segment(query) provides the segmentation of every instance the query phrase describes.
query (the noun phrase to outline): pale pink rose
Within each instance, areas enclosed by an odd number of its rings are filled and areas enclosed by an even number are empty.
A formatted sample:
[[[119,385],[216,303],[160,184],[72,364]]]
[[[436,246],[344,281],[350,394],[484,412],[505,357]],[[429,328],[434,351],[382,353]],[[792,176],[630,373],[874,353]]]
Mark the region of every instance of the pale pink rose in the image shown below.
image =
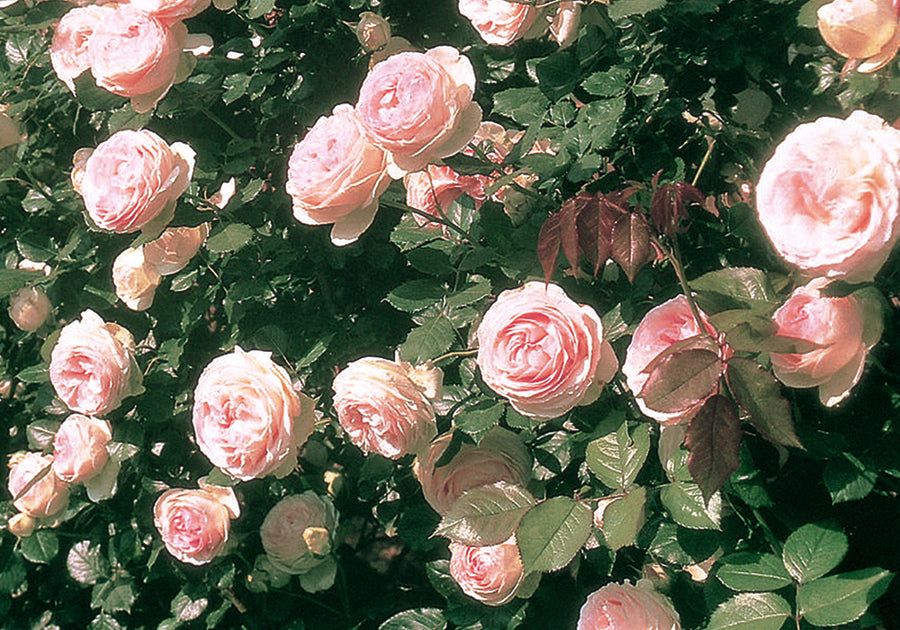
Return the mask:
[[[436,433],[435,412],[431,398],[439,396],[437,391],[430,392],[415,378],[411,364],[374,357],[366,357],[351,363],[335,377],[333,383],[335,411],[342,426],[353,443],[367,453],[375,452],[389,458],[396,459],[408,453],[417,453],[427,446]]]
[[[635,330],[628,348],[622,370],[628,387],[634,395],[637,403],[643,413],[663,425],[670,425],[688,422],[702,406],[705,400],[681,413],[667,413],[650,409],[639,395],[650,376],[644,369],[674,343],[701,335],[701,330],[684,295],[680,295],[652,309],[646,314]],[[699,312],[706,326],[706,331],[715,336],[716,332],[712,327],[705,313]]]
[[[7,523],[7,527],[8,531],[19,538],[25,538],[31,535],[34,531],[38,523],[34,517],[24,513],[17,513],[10,518]]]
[[[572,44],[578,36],[581,16],[581,6],[578,2],[562,1],[558,6],[549,27],[552,38],[563,48]]]
[[[268,557],[275,567],[289,574],[296,575],[306,573],[320,565],[330,553],[332,536],[337,523],[338,515],[331,501],[326,497],[320,497],[311,490],[301,494],[288,496],[277,503],[268,513],[260,528],[260,534],[263,547]]]
[[[577,630],[681,630],[680,621],[677,613],[667,599],[654,591],[625,583],[621,584],[610,583],[591,594],[580,610]]]
[[[15,325],[23,331],[33,332],[42,326],[52,312],[52,305],[44,292],[36,287],[20,289],[10,297],[9,315]]]
[[[194,227],[184,227],[168,228],[156,239],[142,246],[145,263],[162,276],[172,275],[182,270],[197,253],[206,240],[209,230],[209,223],[204,223]]]
[[[56,476],[52,468],[52,456],[44,456],[36,452],[28,452],[19,457],[14,457],[11,463],[8,481],[8,489],[13,499],[36,477],[46,469],[50,469],[26,492],[12,503],[21,512],[35,518],[42,518],[56,515],[66,507],[69,497],[68,485]]]
[[[517,289],[502,292],[485,314],[477,330],[478,348],[477,363],[484,381],[493,391],[506,398],[518,413],[537,419],[549,419],[562,416],[577,405],[593,402],[599,395],[603,385],[615,374],[618,363],[611,345],[603,339],[602,322],[592,307],[580,305],[571,300],[559,286],[542,282],[530,282]]]
[[[476,209],[479,209],[485,200],[485,184],[490,181],[488,177],[480,175],[461,175],[449,167],[429,164],[425,170],[407,174],[403,179],[406,190],[406,205],[439,218],[464,193],[473,199]],[[440,224],[430,221],[419,214],[412,214],[415,220],[421,227],[440,228]]]
[[[112,436],[109,422],[77,414],[72,414],[66,418],[57,431],[53,443],[53,470],[59,478],[69,483],[83,482],[97,476],[109,460],[107,445]]]
[[[892,60],[900,47],[900,21],[891,0],[835,0],[817,9],[818,28],[825,42],[839,54],[850,59],[866,60],[857,68],[862,72],[872,72],[883,67]]]
[[[50,380],[60,399],[73,411],[92,416],[103,415],[119,407],[123,398],[143,392],[142,375],[132,356],[134,342],[130,332],[114,323],[106,323],[94,311],[86,310],[81,314],[81,319],[71,322],[62,329],[57,342],[52,350],[49,371]]]
[[[516,433],[497,427],[488,432],[476,446],[465,442],[447,465],[435,467],[451,440],[451,434],[444,434],[432,443],[426,452],[417,458],[414,467],[414,473],[421,484],[426,501],[441,515],[446,514],[453,504],[465,491],[502,481],[524,487],[531,478],[532,458],[521,439]]]
[[[799,126],[784,139],[763,169],[757,189],[757,209],[760,220],[775,248],[784,259],[810,276],[823,276],[857,282],[872,280],[885,261],[900,235],[900,131],[891,127],[880,117],[856,110],[845,120],[827,117]]]
[[[90,68],[91,64],[89,46],[90,39],[106,16],[115,11],[113,7],[106,5],[90,5],[71,9],[63,16],[55,29],[50,48],[50,56],[51,64],[58,78],[64,82],[72,93],[75,93],[74,79]]]
[[[391,181],[387,173],[387,154],[370,142],[362,132],[355,110],[349,104],[339,104],[334,109],[332,115],[320,118],[293,150],[289,162],[286,190],[292,199],[294,217],[306,225],[333,224],[331,239],[335,245],[344,245],[354,242],[371,225],[378,207],[378,200]]]
[[[771,354],[773,372],[778,379],[790,387],[799,388],[819,387],[819,396],[824,405],[833,406],[848,396],[851,389],[860,379],[868,352],[879,340],[883,327],[882,320],[877,308],[852,295],[845,297],[823,297],[819,291],[828,283],[818,278],[805,286],[797,288],[774,315],[778,335],[806,340],[821,346],[803,354]]]
[[[142,12],[130,4],[125,4],[106,14],[89,39],[90,68],[98,86],[116,94],[130,98],[135,112],[148,112],[167,92],[175,80],[180,58],[188,36],[186,27],[178,21],[168,25]]]
[[[196,16],[210,6],[212,0],[131,0],[130,4],[140,11],[155,18],[164,24],[168,24]]]
[[[169,553],[180,561],[196,565],[209,563],[221,553],[229,537],[231,519],[239,516],[239,508],[232,490],[207,486],[199,489],[170,489],[160,495],[153,507],[154,523]]]
[[[132,310],[143,311],[150,307],[161,279],[160,275],[156,269],[146,261],[143,248],[128,248],[118,255],[113,264],[112,276],[117,296]]]
[[[505,0],[458,0],[458,11],[465,17],[469,19],[475,29],[486,43],[497,45],[507,45],[525,36],[532,25],[540,15],[540,10],[532,4],[522,4]]]
[[[295,467],[299,449],[313,432],[315,419],[312,401],[294,391],[287,371],[272,361],[270,352],[256,351],[246,352],[236,346],[233,352],[216,358],[204,368],[195,389],[192,418],[198,446],[213,464],[233,477],[246,481],[274,473],[280,476],[287,474]]]
[[[83,198],[88,214],[98,228],[119,233],[128,233],[137,231],[149,225],[171,220],[177,198],[187,189],[192,174],[194,153],[187,145],[176,143],[170,146],[156,134],[147,130],[123,130],[116,133],[92,151],[83,149],[76,154],[72,177],[73,185]]]
[[[475,87],[475,75],[471,62],[454,48],[442,45],[425,53],[404,52],[393,55],[373,67],[362,84],[356,109],[361,126],[371,141],[391,154],[391,176],[398,178],[406,173],[423,169],[427,164],[461,151],[473,136],[481,120],[481,109],[472,99]]]
[[[489,606],[501,606],[513,598],[519,585],[522,581],[524,569],[514,536],[504,542],[496,545],[477,547],[454,543],[449,545],[451,555],[450,564],[450,574],[465,593],[471,597]]]

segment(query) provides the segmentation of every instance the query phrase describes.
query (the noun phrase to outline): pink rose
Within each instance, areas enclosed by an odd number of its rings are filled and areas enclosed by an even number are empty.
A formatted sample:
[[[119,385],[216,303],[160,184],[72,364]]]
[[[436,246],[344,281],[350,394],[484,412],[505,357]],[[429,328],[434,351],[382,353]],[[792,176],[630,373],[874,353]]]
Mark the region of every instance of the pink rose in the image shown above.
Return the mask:
[[[502,292],[485,314],[477,330],[478,347],[477,362],[484,382],[494,391],[507,399],[519,413],[536,419],[549,419],[562,416],[577,405],[590,403],[598,397],[603,385],[611,379],[619,365],[611,345],[604,340],[601,319],[591,307],[580,305],[571,300],[559,286],[540,282],[530,282],[517,289]]]
[[[529,4],[522,4],[505,0],[458,0],[458,11],[465,17],[469,19],[475,29],[486,43],[497,45],[507,45],[524,37],[541,13],[536,6]]]
[[[354,109],[349,104],[340,104],[335,107],[331,116],[321,117],[298,144],[294,148],[289,161],[286,189],[292,199],[294,216],[299,221],[308,225],[333,224],[331,239],[335,245],[345,245],[353,242],[371,225],[378,207],[378,200],[391,181],[387,174],[387,153],[373,145],[363,134]]]
[[[757,191],[757,209],[761,223],[779,254],[810,276],[823,276],[857,282],[872,280],[885,261],[900,235],[900,131],[891,127],[880,118],[862,111],[855,111],[845,120],[827,117],[799,126],[784,139],[763,169]]]
[[[93,311],[87,310],[82,313],[80,320],[71,322],[62,329],[57,342],[52,350],[49,371],[50,380],[60,399],[73,411],[88,415],[103,415],[117,408],[125,397],[143,392],[141,372],[133,358],[134,340],[128,331],[114,323],[106,323]]]
[[[580,610],[577,630],[681,630],[680,621],[677,613],[665,597],[653,591],[625,583],[621,584],[610,583],[591,594]]]
[[[181,562],[200,565],[210,562],[221,553],[229,537],[231,519],[239,517],[240,509],[232,489],[204,485],[199,489],[170,489],[163,493],[154,504],[154,523],[169,553]]]
[[[116,10],[110,5],[91,5],[71,9],[63,16],[55,29],[50,48],[50,56],[51,64],[58,78],[64,82],[72,93],[76,93],[74,80],[91,66],[89,42],[104,18]]]
[[[407,174],[403,179],[406,190],[406,205],[436,217],[442,218],[442,213],[446,213],[452,203],[458,199],[464,193],[473,199],[477,210],[485,201],[485,185],[490,179],[482,175],[461,175],[448,166],[440,166],[429,164],[425,170]],[[413,217],[419,226],[440,229],[440,225],[414,213]]]
[[[147,265],[151,267],[161,276],[166,276],[174,274],[182,270],[197,253],[206,240],[209,230],[209,223],[204,223],[194,227],[184,227],[168,228],[156,239],[142,246],[144,259]]]
[[[131,0],[131,5],[140,11],[158,20],[162,23],[168,24],[196,16],[210,6],[212,0]]]
[[[453,47],[441,46],[423,53],[413,52],[398,53],[375,65],[362,84],[356,108],[360,124],[371,141],[391,154],[390,176],[398,178],[406,173],[423,169],[427,164],[461,151],[473,136],[481,120],[481,109],[472,99],[475,87],[475,76],[472,64]]]
[[[198,446],[213,464],[233,477],[244,481],[273,474],[284,476],[296,466],[297,452],[314,430],[314,406],[311,400],[294,391],[287,370],[272,362],[270,352],[254,351],[246,352],[236,346],[232,353],[218,357],[209,363],[203,371],[195,388],[192,418]]]
[[[109,422],[77,414],[69,415],[56,432],[53,443],[53,470],[60,479],[70,483],[82,482],[97,476],[109,460],[107,444],[112,438]]]
[[[91,71],[98,86],[116,94],[131,98],[133,109],[137,112],[148,112],[167,92],[175,80],[178,64],[188,36],[186,27],[179,21],[168,24],[142,12],[132,5],[125,4],[106,14],[91,36],[88,45]]]
[[[454,543],[449,546],[451,554],[450,565],[450,574],[465,593],[475,599],[490,606],[500,606],[511,600],[523,578],[523,566],[514,536],[506,541],[496,545],[477,547]]]
[[[320,497],[310,490],[301,494],[288,496],[277,503],[268,513],[260,529],[260,535],[266,554],[275,567],[287,573],[295,575],[306,573],[322,564],[331,552],[331,539],[337,523],[337,512],[329,499]]]
[[[436,468],[435,464],[439,461],[451,439],[451,434],[444,434],[432,443],[426,452],[417,458],[414,467],[414,473],[421,484],[426,501],[441,515],[445,514],[462,494],[468,490],[502,481],[524,487],[531,478],[532,458],[521,439],[516,433],[497,427],[488,432],[477,445],[464,443],[448,464]]]
[[[150,307],[161,279],[160,275],[153,266],[146,264],[143,248],[127,248],[113,262],[112,276],[117,296],[132,310],[143,311]]]
[[[413,368],[410,364],[374,357],[366,357],[351,363],[334,378],[334,406],[340,423],[353,443],[366,452],[375,452],[389,458],[396,459],[408,453],[419,453],[436,434],[435,412],[431,401],[439,397],[442,374],[438,369],[425,367]],[[438,385],[430,390],[419,376],[431,374]]]
[[[650,376],[644,369],[674,343],[700,335],[701,331],[685,296],[680,295],[652,309],[646,314],[635,330],[628,348],[622,370],[628,387],[634,395],[637,403],[643,413],[663,425],[669,425],[688,422],[702,406],[705,400],[683,413],[666,413],[650,409],[639,395]],[[700,311],[701,317],[706,325],[706,331],[715,336],[716,331],[708,321],[706,314]]]
[[[38,474],[45,473],[27,492],[13,501],[13,505],[22,512],[34,518],[42,518],[54,516],[63,510],[67,505],[69,497],[68,485],[56,476],[52,468],[53,460],[51,456],[44,456],[36,452],[29,452],[14,457],[10,463],[10,470],[8,480],[8,489],[14,499]]]
[[[38,288],[32,287],[20,289],[10,297],[9,315],[15,325],[23,331],[34,332],[42,326],[52,312],[52,306],[45,293]]]
[[[900,21],[891,0],[835,0],[818,8],[817,13],[818,20],[817,25],[823,38],[829,46],[841,55],[850,59],[866,60],[858,67],[860,72],[872,72],[885,66],[892,60],[900,47]]]
[[[847,397],[851,389],[860,379],[868,352],[879,340],[883,326],[881,316],[876,306],[852,295],[845,297],[823,297],[819,292],[828,282],[818,278],[805,286],[797,288],[773,316],[780,336],[803,339],[818,344],[819,348],[800,354],[771,354],[774,375],[787,386],[797,388],[819,387],[819,394],[822,404],[831,407]]]
[[[168,222],[174,212],[176,200],[188,187],[192,173],[194,153],[187,145],[180,143],[169,145],[157,135],[149,131],[121,130],[92,150],[83,149],[76,153],[72,179],[75,189],[82,195],[89,217],[101,229],[121,233],[135,232],[152,223]]]

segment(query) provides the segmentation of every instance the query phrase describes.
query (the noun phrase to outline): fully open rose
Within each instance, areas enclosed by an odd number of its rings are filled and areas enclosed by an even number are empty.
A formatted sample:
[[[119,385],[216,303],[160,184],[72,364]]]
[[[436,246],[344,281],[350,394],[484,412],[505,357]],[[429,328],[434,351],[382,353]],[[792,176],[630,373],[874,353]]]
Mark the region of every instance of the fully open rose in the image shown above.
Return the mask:
[[[521,414],[538,419],[549,419],[561,416],[579,404],[586,404],[596,399],[605,383],[615,374],[618,363],[611,345],[604,340],[600,318],[591,307],[580,305],[571,300],[559,286],[540,282],[530,282],[517,289],[504,291],[486,313],[477,331],[478,345],[477,363],[485,383],[494,391],[508,399],[513,407]]]
[[[424,53],[412,52],[398,53],[375,65],[362,84],[356,109],[361,126],[371,141],[391,154],[391,176],[399,178],[405,173],[423,169],[427,164],[461,151],[473,136],[481,120],[481,109],[472,99],[475,88],[475,75],[471,62],[452,47],[440,46]]]
[[[680,621],[677,613],[665,597],[648,588],[633,586],[627,583],[620,584],[610,583],[590,595],[580,611],[577,630],[681,630]]]
[[[440,514],[445,514],[457,499],[468,490],[501,481],[525,487],[531,478],[532,458],[519,435],[510,431],[497,427],[488,432],[477,445],[463,443],[450,462],[441,466],[436,466],[451,440],[451,434],[444,434],[432,443],[426,452],[418,457],[414,465],[414,473],[421,484],[426,501]]]
[[[168,144],[156,134],[147,130],[121,130],[92,150],[84,149],[76,153],[72,175],[73,185],[83,198],[88,215],[98,228],[119,233],[130,233],[141,229],[151,223],[163,222],[159,229],[171,219],[176,200],[188,187],[193,169],[194,151],[182,143]]]
[[[420,453],[436,434],[435,413],[432,401],[440,396],[441,371],[424,365],[415,369],[408,363],[375,357],[366,357],[351,363],[335,377],[333,384],[335,409],[341,424],[352,442],[366,452],[375,452],[389,458],[396,459],[408,453]]]
[[[55,29],[50,48],[50,60],[57,77],[64,82],[71,92],[75,92],[74,79],[91,67],[89,43],[92,36],[106,16],[116,10],[111,5],[89,5],[71,9],[61,19]]]
[[[540,9],[533,5],[502,0],[459,0],[458,4],[459,12],[470,21],[477,32],[486,43],[497,45],[507,45],[518,39],[524,37],[541,13]],[[539,28],[544,28],[545,24],[539,24]]]
[[[106,323],[93,311],[87,310],[82,313],[80,320],[73,321],[63,328],[52,351],[49,369],[50,380],[60,399],[72,410],[86,415],[103,415],[117,408],[125,397],[143,392],[141,372],[133,358],[134,341],[130,333],[116,323]]]
[[[240,509],[232,489],[203,485],[198,489],[170,489],[160,495],[153,507],[154,524],[170,554],[180,561],[195,565],[202,565],[211,561],[221,553],[229,537],[231,519],[239,517]]]
[[[34,518],[42,518],[54,516],[66,507],[69,497],[69,486],[55,474],[52,468],[53,457],[34,452],[27,452],[13,457],[10,463],[10,470],[8,480],[8,490],[14,499],[13,505],[22,512]],[[32,480],[49,468],[22,496],[18,496]]]
[[[805,388],[818,386],[821,402],[827,406],[833,406],[848,396],[852,387],[860,380],[868,352],[879,340],[883,327],[878,305],[852,295],[845,297],[824,297],[819,292],[828,283],[818,278],[805,286],[797,288],[774,315],[779,335],[807,340],[821,346],[803,354],[771,354],[773,372],[777,378],[790,387]]]
[[[271,360],[271,352],[245,351],[237,346],[232,353],[218,357],[208,364],[202,373],[195,389],[192,419],[198,446],[213,464],[237,479],[248,480],[272,474],[286,475],[295,467],[298,451],[314,430],[314,405],[310,399],[294,391],[288,372]]]
[[[69,483],[82,482],[97,476],[109,460],[107,445],[112,436],[109,422],[77,414],[69,415],[56,432],[53,443],[53,470],[59,478]]]
[[[757,189],[757,208],[760,220],[775,248],[786,260],[810,276],[825,276],[857,283],[872,280],[885,261],[900,235],[900,131],[891,127],[880,117],[856,110],[845,120],[827,117],[799,126],[784,139],[763,169]]]
[[[270,510],[260,528],[260,534],[263,546],[268,557],[275,567],[289,574],[301,574],[309,572],[323,563],[331,552],[331,541],[337,522],[337,512],[329,499],[320,497],[310,490],[301,494],[288,496],[280,501]]]
[[[523,567],[515,537],[512,537],[506,541],[496,545],[477,547],[454,543],[450,543],[450,574],[467,595],[490,606],[499,606],[506,603],[513,598],[523,577]]]
[[[354,241],[371,225],[378,207],[378,200],[391,181],[387,173],[387,154],[364,136],[358,122],[356,112],[348,103],[335,106],[331,115],[320,118],[293,150],[289,162],[286,189],[292,199],[295,218],[306,225],[333,224],[331,235],[332,242],[337,245],[345,245]]]

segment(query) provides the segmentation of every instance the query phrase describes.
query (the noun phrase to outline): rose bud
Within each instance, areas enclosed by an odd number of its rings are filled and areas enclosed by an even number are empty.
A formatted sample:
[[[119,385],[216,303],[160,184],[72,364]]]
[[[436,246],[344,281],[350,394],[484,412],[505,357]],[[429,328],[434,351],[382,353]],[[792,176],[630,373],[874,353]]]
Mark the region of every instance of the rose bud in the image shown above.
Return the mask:
[[[20,289],[10,297],[9,315],[15,325],[22,331],[33,332],[40,328],[51,314],[52,306],[45,293],[37,287]]]
[[[67,484],[56,476],[52,468],[52,457],[35,452],[28,452],[10,462],[10,470],[8,480],[8,490],[14,499],[13,504],[20,511],[34,518],[52,517],[67,507],[69,496],[69,489]],[[43,474],[22,496],[16,498],[32,480]]]
[[[894,57],[900,44],[900,21],[890,0],[835,0],[818,8],[817,14],[818,18],[817,26],[825,42],[839,54],[850,59],[867,59],[866,65],[860,67],[860,71],[871,72],[884,66]]]
[[[146,264],[143,248],[128,248],[118,255],[113,264],[112,276],[117,296],[133,311],[143,311],[151,306],[161,279],[160,275],[153,266]]]
[[[7,526],[9,532],[20,538],[25,538],[30,536],[34,531],[37,525],[36,518],[24,513],[18,513],[9,519]]]
[[[386,46],[390,40],[391,36],[391,27],[385,19],[378,15],[371,12],[364,12],[360,14],[360,20],[357,25],[355,31],[358,40],[361,46],[368,52],[372,52]]]

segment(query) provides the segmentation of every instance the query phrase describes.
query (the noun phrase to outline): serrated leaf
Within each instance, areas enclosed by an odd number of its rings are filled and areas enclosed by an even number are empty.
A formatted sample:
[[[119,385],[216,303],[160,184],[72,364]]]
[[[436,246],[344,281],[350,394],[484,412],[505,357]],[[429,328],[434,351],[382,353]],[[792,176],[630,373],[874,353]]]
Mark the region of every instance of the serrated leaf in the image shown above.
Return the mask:
[[[88,539],[74,543],[67,556],[67,568],[71,577],[81,584],[90,585],[95,584],[98,580],[106,575],[105,559],[101,556],[101,548],[97,545],[92,545]]]
[[[546,220],[542,226],[538,236],[537,251],[537,255],[543,269],[545,282],[549,282],[556,267],[556,263],[561,246],[561,217],[559,213],[553,213]]]
[[[197,618],[203,613],[208,605],[208,599],[204,597],[194,599],[182,590],[173,598],[170,608],[171,612],[179,622],[189,621]]]
[[[88,630],[123,630],[123,627],[118,623],[114,617],[106,613],[100,613],[91,623]]]
[[[708,398],[716,391],[723,369],[723,363],[714,352],[703,349],[688,349],[666,356],[649,371],[648,377],[639,395],[650,409],[664,413],[680,413],[692,408]]]
[[[799,582],[803,584],[819,578],[838,566],[848,551],[847,537],[835,525],[828,523],[812,523],[803,526],[792,533],[785,542],[782,555],[783,562],[790,574]]]
[[[797,597],[799,612],[806,621],[817,626],[836,626],[852,622],[862,616],[873,601],[884,594],[893,578],[893,574],[883,569],[869,568],[822,578],[800,586]]]
[[[588,93],[595,96],[608,97],[618,96],[625,92],[628,86],[628,73],[626,69],[616,66],[607,71],[595,72],[582,81],[581,87]]]
[[[547,107],[550,102],[537,87],[527,87],[525,88],[512,88],[496,93],[493,98],[494,104],[493,112],[510,118],[521,125],[526,126],[545,115]]]
[[[390,292],[384,299],[393,307],[401,311],[413,313],[426,309],[441,301],[445,292],[443,285],[438,281],[430,279],[420,279],[405,282]]]
[[[105,582],[97,584],[92,588],[91,603],[91,608],[99,608],[104,612],[108,613],[120,611],[130,612],[131,606],[134,602],[136,598],[132,584],[128,581],[118,581],[114,582]]]
[[[638,534],[645,521],[645,511],[647,492],[646,487],[638,486],[623,496],[616,497],[607,503],[602,512],[602,519],[599,528],[608,547],[614,551],[634,544]]]
[[[714,611],[706,630],[779,630],[787,618],[791,616],[791,607],[785,599],[774,593],[742,593],[733,597],[722,604]]]
[[[841,453],[839,457],[828,462],[823,472],[822,479],[832,499],[833,504],[865,498],[875,487],[878,476],[877,471],[868,467],[861,461],[850,453]]]
[[[650,433],[648,424],[641,424],[635,427],[629,436],[627,424],[623,423],[616,432],[590,442],[586,448],[585,459],[589,469],[603,484],[612,489],[623,489],[632,484],[647,458],[650,447]]]
[[[748,306],[755,306],[761,302],[776,303],[778,299],[765,272],[756,268],[742,267],[730,267],[705,274],[696,279],[689,282],[692,289],[699,292],[711,292],[726,296],[741,304]]]
[[[411,330],[406,339],[398,349],[403,360],[407,361],[415,365],[436,357],[447,352],[453,343],[454,337],[454,328],[450,321],[442,315],[438,315],[427,320],[420,326]]]
[[[748,412],[752,423],[766,439],[774,443],[803,449],[803,447],[795,431],[790,406],[786,398],[781,394],[781,387],[772,374],[753,360],[743,357],[733,357],[727,361],[726,378],[732,394],[737,404]]]
[[[48,564],[57,555],[59,548],[59,541],[57,535],[53,531],[47,530],[37,530],[31,536],[21,539],[20,550],[23,556],[28,560],[35,563]]]
[[[52,444],[56,433],[61,424],[59,421],[47,419],[39,419],[28,424],[27,429],[27,436],[29,447],[33,450],[42,451],[49,448]]]
[[[43,273],[39,271],[15,269],[0,269],[0,299],[6,298],[30,283],[44,277]]]
[[[447,301],[448,306],[455,309],[471,305],[487,297],[491,294],[491,285],[490,281],[480,276],[473,276],[469,279],[475,282],[448,296]]]
[[[738,469],[740,462],[740,446],[742,434],[739,419],[732,403],[722,395],[716,394],[708,399],[689,423],[685,438],[685,446],[691,452],[688,461],[688,468],[693,479],[700,488],[704,499],[708,500],[710,496],[723,487],[731,475]]]
[[[662,503],[670,513],[675,522],[689,529],[720,529],[722,505],[721,493],[716,493],[705,502],[698,484],[677,482],[664,485],[660,492],[660,499]]]
[[[296,369],[302,369],[310,366],[324,354],[334,336],[334,333],[329,333],[316,341],[303,357],[298,360],[296,364]]]
[[[435,608],[421,608],[417,609],[409,610],[394,615],[379,626],[379,630],[443,630],[447,627],[447,623],[442,611]]]
[[[32,384],[48,382],[50,380],[48,368],[48,365],[42,363],[22,370],[16,376],[17,379],[25,383],[32,383]]]
[[[235,251],[246,245],[254,235],[254,230],[248,225],[240,223],[231,223],[215,234],[209,237],[206,243],[206,247],[209,252],[220,254]]]
[[[454,502],[434,533],[465,545],[478,546],[496,545],[505,541],[513,534],[522,517],[536,503],[532,495],[521,487],[501,481],[493,484],[472,489],[466,492]]]
[[[555,571],[567,565],[575,556],[587,540],[590,534],[592,525],[592,514],[590,509],[568,497],[558,496],[547,500],[533,507],[523,516],[516,533],[516,538],[520,551],[525,573]]]
[[[465,408],[453,418],[454,425],[461,431],[472,436],[481,435],[498,424],[504,413],[506,405],[492,400],[485,400]]]
[[[716,572],[716,578],[729,588],[736,591],[751,591],[762,592],[774,590],[790,585],[792,581],[780,558],[772,554],[766,554],[751,552],[740,552],[721,558],[721,565]]]

